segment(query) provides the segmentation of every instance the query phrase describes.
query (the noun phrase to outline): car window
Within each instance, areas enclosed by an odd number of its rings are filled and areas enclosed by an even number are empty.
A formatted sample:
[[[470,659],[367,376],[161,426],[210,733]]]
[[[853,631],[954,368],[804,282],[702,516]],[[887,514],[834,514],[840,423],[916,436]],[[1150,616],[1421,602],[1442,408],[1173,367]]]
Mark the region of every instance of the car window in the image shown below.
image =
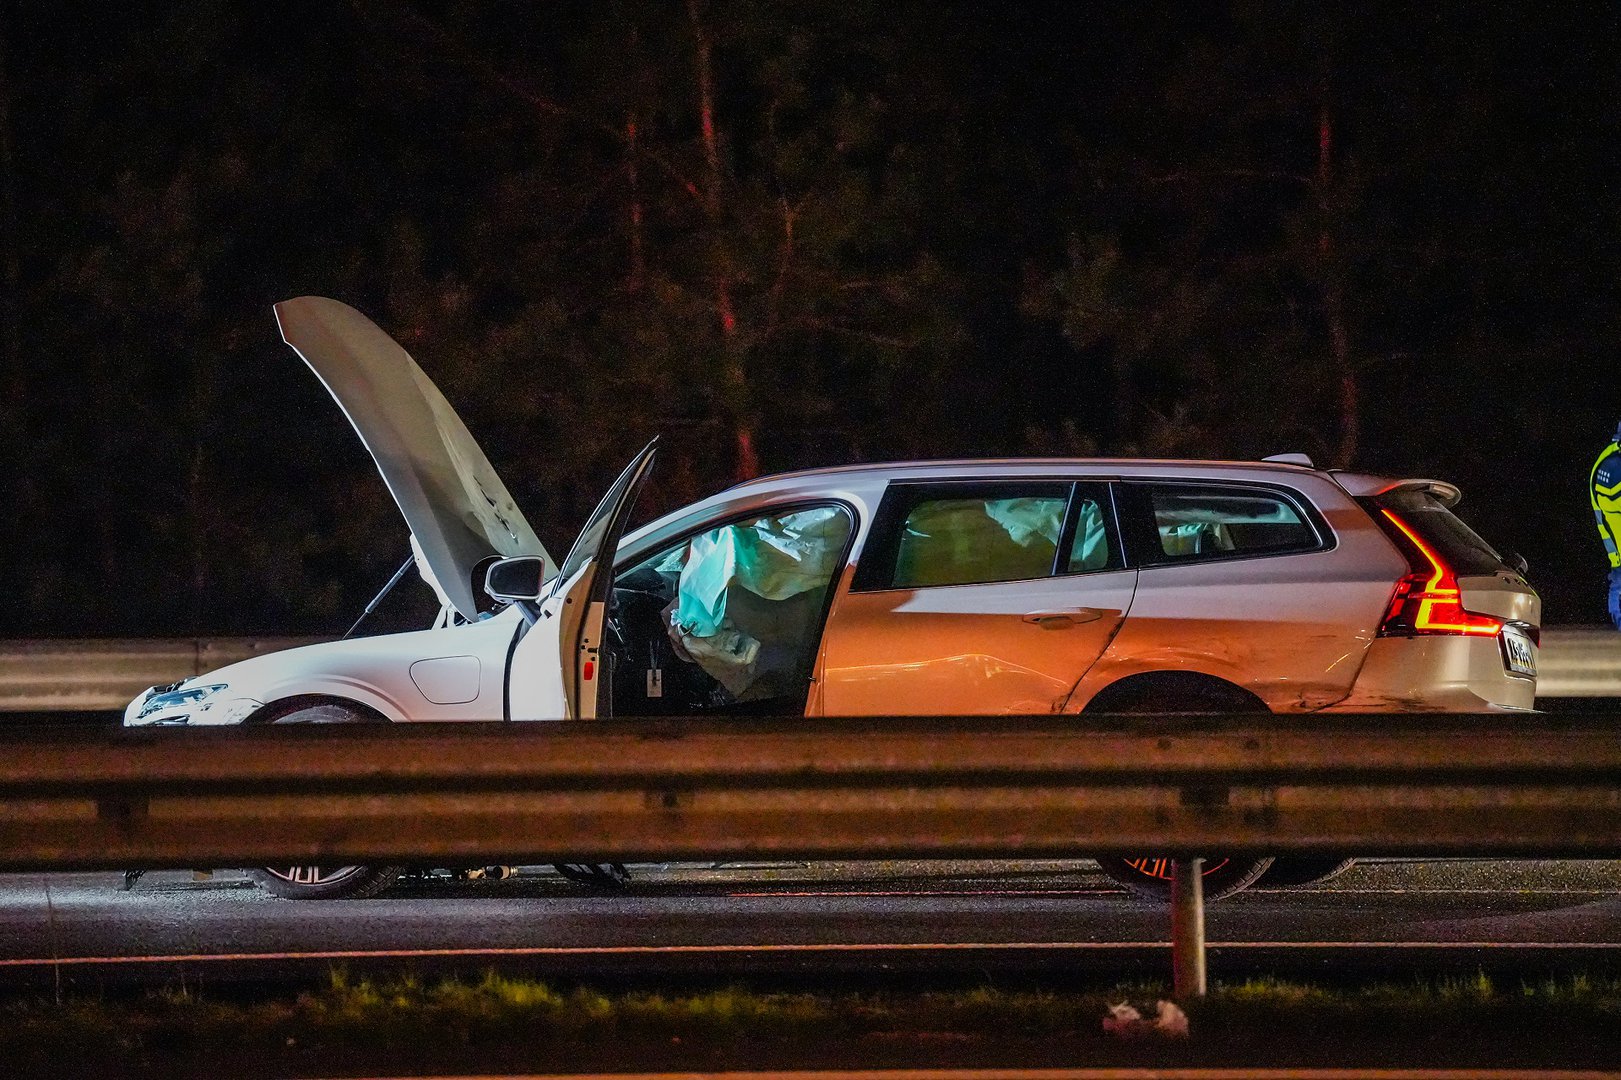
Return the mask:
[[[1157,547],[1148,560],[1154,562],[1199,560],[1239,555],[1268,554],[1311,550],[1321,546],[1318,534],[1291,499],[1279,493],[1261,489],[1221,486],[1186,486],[1166,484],[1139,485],[1146,491],[1154,529],[1153,542]]]
[[[1043,577],[1051,575],[1067,502],[1060,496],[926,500],[911,508],[902,522],[893,585],[902,588],[1005,581]]]
[[[596,557],[605,535],[610,528],[624,526],[618,516],[622,503],[641,475],[639,467],[650,457],[657,440],[655,439],[625,468],[599,502],[571,547],[553,582],[554,590],[569,582],[588,560]]]
[[[1106,486],[1047,481],[1012,481],[992,483],[897,485],[887,495],[857,577],[856,589],[921,588],[1038,579],[1060,573],[1078,573],[1120,567],[1119,546],[1114,536]]]

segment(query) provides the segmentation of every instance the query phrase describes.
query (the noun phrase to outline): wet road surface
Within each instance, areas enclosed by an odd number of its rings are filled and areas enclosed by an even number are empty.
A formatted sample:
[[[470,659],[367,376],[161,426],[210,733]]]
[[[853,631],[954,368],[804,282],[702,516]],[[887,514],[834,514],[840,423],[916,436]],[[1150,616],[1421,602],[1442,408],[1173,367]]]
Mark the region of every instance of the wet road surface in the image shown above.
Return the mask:
[[[1038,863],[973,862],[793,863],[636,866],[628,890],[594,894],[539,866],[506,881],[411,880],[372,900],[300,902],[275,899],[230,870],[199,881],[186,872],[153,872],[124,893],[117,873],[0,875],[0,985],[20,988],[306,979],[339,961],[351,970],[478,971],[493,964],[546,977],[640,978],[903,979],[914,977],[1164,978],[1169,969],[1169,912],[1121,892],[1088,861]],[[1250,890],[1210,906],[1207,921],[1211,976],[1217,980],[1269,973],[1290,977],[1483,971],[1520,977],[1621,971],[1621,862],[1544,861],[1367,862],[1324,886]]]

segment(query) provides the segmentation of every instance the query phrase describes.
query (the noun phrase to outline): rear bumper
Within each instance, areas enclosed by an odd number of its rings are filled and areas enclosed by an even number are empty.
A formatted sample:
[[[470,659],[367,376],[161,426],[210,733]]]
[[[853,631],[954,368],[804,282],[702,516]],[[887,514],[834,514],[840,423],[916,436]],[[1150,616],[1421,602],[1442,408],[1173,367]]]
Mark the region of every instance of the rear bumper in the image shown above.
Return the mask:
[[[1460,636],[1427,636],[1408,638],[1378,638],[1370,646],[1363,665],[1349,695],[1323,712],[1413,711],[1438,712],[1532,711],[1535,703],[1536,681],[1506,673],[1499,641],[1494,637]]]

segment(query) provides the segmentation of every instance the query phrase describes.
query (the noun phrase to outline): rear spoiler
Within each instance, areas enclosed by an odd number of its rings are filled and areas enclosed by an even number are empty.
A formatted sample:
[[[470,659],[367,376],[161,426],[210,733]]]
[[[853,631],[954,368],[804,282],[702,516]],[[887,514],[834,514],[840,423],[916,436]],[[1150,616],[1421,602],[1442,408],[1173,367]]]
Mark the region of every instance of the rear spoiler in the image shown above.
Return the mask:
[[[1443,481],[1421,478],[1395,479],[1334,470],[1328,473],[1347,493],[1355,497],[1374,497],[1398,490],[1415,489],[1427,492],[1448,508],[1455,506],[1461,499],[1461,491],[1457,486]]]

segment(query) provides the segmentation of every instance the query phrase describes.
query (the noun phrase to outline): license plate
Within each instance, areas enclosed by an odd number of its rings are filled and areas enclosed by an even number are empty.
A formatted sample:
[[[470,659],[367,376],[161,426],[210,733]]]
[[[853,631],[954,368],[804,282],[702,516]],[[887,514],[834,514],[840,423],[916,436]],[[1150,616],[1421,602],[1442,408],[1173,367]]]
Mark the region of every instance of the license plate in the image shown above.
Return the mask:
[[[1529,637],[1513,626],[1505,626],[1500,636],[1500,640],[1505,667],[1510,674],[1536,679],[1536,650]]]

